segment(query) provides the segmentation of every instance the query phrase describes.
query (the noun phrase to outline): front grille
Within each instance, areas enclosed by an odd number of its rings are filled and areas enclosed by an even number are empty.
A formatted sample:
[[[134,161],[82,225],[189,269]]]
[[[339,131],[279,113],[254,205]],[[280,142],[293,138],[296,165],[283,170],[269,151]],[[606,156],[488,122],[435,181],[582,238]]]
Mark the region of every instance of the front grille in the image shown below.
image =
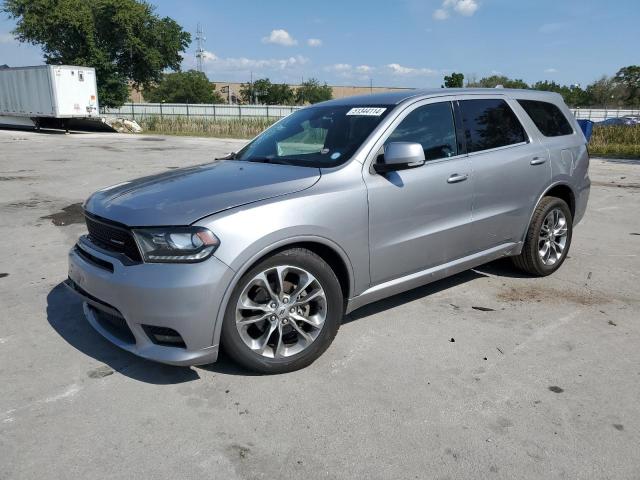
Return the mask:
[[[133,261],[142,261],[141,257],[133,235],[129,229],[102,219],[99,219],[85,212],[85,219],[88,231],[88,238],[99,247],[111,251],[124,254]]]

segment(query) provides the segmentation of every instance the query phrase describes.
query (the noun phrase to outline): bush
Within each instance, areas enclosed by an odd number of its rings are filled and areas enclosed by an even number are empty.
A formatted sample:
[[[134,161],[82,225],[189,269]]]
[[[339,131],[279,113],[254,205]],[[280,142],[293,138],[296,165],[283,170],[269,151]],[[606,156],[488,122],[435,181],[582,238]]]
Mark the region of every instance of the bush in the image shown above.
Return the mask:
[[[140,125],[145,133],[152,133],[176,135],[185,135],[247,139],[252,138],[274,123],[277,120],[257,117],[253,118],[231,119],[203,117],[187,117],[181,116],[169,117],[149,116],[139,120]]]
[[[592,156],[625,157],[640,158],[640,125],[624,126],[625,125],[607,126],[602,126],[594,125],[593,134],[589,143],[589,151]]]

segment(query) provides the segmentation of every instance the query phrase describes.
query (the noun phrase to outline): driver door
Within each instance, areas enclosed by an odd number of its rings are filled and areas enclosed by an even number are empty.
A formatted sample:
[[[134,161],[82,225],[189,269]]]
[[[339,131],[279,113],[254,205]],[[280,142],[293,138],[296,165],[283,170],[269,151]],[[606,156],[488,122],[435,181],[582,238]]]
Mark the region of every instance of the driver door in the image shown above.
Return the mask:
[[[374,151],[391,142],[405,142],[420,143],[424,148],[426,163],[420,167],[380,174],[370,168],[364,170],[364,178],[368,191],[369,213],[370,271],[372,286],[451,261],[469,254],[472,248],[470,240],[473,177],[470,163],[457,137],[456,122],[452,102],[439,100],[423,102],[409,108],[396,119],[389,129],[391,133],[381,139]]]

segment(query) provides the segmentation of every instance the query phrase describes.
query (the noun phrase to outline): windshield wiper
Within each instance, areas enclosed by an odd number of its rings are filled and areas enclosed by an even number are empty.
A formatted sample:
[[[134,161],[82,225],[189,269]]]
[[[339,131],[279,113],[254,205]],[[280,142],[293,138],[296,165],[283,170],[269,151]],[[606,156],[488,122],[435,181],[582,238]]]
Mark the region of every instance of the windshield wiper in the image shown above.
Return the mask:
[[[258,163],[278,164],[281,165],[295,165],[291,161],[283,158],[263,157],[251,157],[242,161]]]
[[[214,158],[214,160],[232,160],[236,159],[237,155],[237,153],[235,152],[231,152],[221,157]]]

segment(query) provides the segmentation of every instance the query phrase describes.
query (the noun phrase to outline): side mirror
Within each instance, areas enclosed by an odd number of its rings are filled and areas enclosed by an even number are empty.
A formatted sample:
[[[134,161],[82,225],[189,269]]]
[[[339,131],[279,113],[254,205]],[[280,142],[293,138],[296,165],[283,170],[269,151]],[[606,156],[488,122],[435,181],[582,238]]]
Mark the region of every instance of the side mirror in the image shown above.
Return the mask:
[[[418,167],[425,163],[425,157],[422,145],[418,143],[402,142],[394,142],[387,144],[384,148],[384,154],[378,157],[377,161],[373,166],[376,172],[381,173]]]

